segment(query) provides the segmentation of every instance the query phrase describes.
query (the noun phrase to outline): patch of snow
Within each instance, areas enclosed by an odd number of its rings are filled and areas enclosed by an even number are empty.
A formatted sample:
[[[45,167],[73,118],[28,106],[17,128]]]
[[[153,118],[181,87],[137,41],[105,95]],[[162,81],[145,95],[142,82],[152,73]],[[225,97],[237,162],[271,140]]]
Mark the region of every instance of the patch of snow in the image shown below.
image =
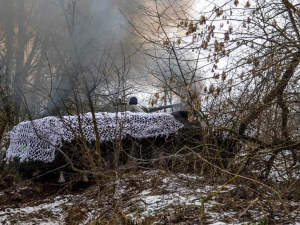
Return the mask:
[[[229,223],[219,222],[215,222],[217,223],[213,223],[210,225],[227,225]]]
[[[199,179],[203,180],[205,178],[196,175],[188,174],[179,173],[177,176],[180,178],[183,178],[189,180],[195,180]]]
[[[151,176],[154,176],[155,179],[159,179],[162,183],[155,188],[155,190],[149,189],[144,190],[139,193],[137,197],[130,199],[129,206],[124,210],[128,213],[126,215],[134,221],[136,222],[143,221],[145,218],[155,216],[164,213],[169,212],[173,212],[174,208],[187,206],[192,207],[196,207],[200,208],[201,204],[202,198],[207,196],[207,193],[217,189],[211,186],[205,186],[198,188],[199,183],[195,183],[196,180],[202,181],[204,179],[199,176],[195,175],[175,174],[162,174],[157,173],[155,174],[151,173]],[[217,204],[216,200],[211,200],[205,204],[205,212],[208,212],[211,207]],[[228,192],[226,191],[236,188],[232,184],[229,188],[229,184],[228,187],[224,188],[223,192]],[[149,180],[149,184],[152,180],[145,177],[150,175],[148,172],[147,175],[145,174],[144,179]],[[155,194],[160,192],[163,192],[163,194]],[[194,183],[194,186],[189,184]],[[221,186],[216,187],[220,189]]]
[[[140,195],[145,196],[151,193],[151,191],[149,190],[145,190],[141,192]]]
[[[3,224],[11,224],[9,218],[12,217],[16,214],[18,214],[18,218],[19,217],[23,215],[29,214],[43,210],[46,210],[52,212],[57,218],[57,220],[61,221],[63,217],[63,210],[61,206],[62,204],[67,202],[68,200],[65,198],[61,198],[57,199],[52,203],[46,203],[35,206],[29,206],[21,208],[7,208],[3,210],[5,211],[0,211],[0,223]],[[31,224],[31,222],[26,223],[26,221],[23,221],[23,224]],[[52,225],[53,224],[52,222],[54,221],[51,221]],[[43,223],[46,224],[50,224],[48,223]]]

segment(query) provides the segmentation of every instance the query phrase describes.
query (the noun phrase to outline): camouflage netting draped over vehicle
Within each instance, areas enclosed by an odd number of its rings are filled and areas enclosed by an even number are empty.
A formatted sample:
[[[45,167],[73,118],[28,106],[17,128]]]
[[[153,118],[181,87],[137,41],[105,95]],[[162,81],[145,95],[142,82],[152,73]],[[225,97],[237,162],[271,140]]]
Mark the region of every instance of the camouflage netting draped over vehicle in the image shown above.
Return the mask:
[[[7,162],[11,160],[15,157],[19,157],[21,162],[29,160],[37,160],[45,162],[52,162],[55,157],[55,149],[61,147],[63,142],[70,142],[80,136],[79,131],[79,125],[78,116],[64,116],[63,118],[53,117],[47,117],[31,121],[24,121],[14,127],[10,133],[10,145],[6,153],[6,160]],[[176,121],[171,115],[162,113],[149,114],[145,113],[138,113],[125,112],[121,113],[96,113],[97,123],[101,142],[106,141],[112,141],[118,138],[124,139],[128,134],[134,138],[143,138],[161,136],[167,136],[171,133],[176,133],[183,125]],[[89,143],[96,140],[96,137],[92,120],[92,113],[87,113],[80,116],[82,130],[85,138]]]

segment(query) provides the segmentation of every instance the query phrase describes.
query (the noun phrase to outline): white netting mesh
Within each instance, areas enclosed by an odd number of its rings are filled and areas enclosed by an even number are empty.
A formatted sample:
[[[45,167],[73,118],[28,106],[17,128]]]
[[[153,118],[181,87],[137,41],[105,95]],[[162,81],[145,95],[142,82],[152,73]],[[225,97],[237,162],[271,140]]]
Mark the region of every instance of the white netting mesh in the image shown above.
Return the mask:
[[[70,142],[75,139],[76,136],[79,136],[79,127],[78,116],[64,116],[63,118],[51,117],[47,117],[31,121],[24,121],[14,127],[10,133],[10,145],[6,152],[6,161],[12,160],[15,157],[19,157],[21,162],[28,160],[37,160],[45,162],[52,162],[55,157],[55,149],[60,147],[63,142]],[[183,125],[176,121],[171,115],[162,113],[149,114],[145,113],[138,113],[125,112],[121,113],[96,113],[96,119],[101,141],[111,141],[118,137],[122,139],[129,135],[135,138],[142,138],[153,137],[161,135],[167,136],[171,133],[176,133]],[[92,120],[92,113],[87,113],[80,116],[82,130],[85,137],[88,142],[95,141],[96,137]]]

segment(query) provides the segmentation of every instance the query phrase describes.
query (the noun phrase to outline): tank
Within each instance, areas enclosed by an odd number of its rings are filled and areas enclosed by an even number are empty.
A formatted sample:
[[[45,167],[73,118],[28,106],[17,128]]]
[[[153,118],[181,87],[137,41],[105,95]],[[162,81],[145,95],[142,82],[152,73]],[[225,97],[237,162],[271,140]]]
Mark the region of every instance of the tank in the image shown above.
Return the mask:
[[[172,114],[154,113],[160,110],[167,108],[178,107],[178,104],[159,107],[154,107],[148,109],[138,106],[137,98],[133,97],[128,104],[119,101],[103,108],[97,115],[103,114],[107,117],[109,116],[114,119],[114,115],[120,116],[126,112],[129,116],[126,120],[129,124],[134,125],[132,119],[141,123],[146,120],[144,128],[147,132],[143,130],[143,127],[133,135],[128,135],[128,133],[116,143],[114,139],[106,139],[102,141],[100,147],[101,153],[101,157],[105,166],[113,169],[116,164],[116,157],[118,157],[118,164],[123,164],[133,159],[141,159],[151,164],[151,159],[158,157],[160,149],[165,145],[166,147],[167,137],[172,143],[172,139],[183,126],[181,123],[187,123],[187,112],[182,111],[178,112],[173,112]],[[84,152],[82,152],[82,145],[77,141],[67,140],[60,143],[51,143],[58,146],[55,147],[60,149],[59,151],[55,150],[54,160],[43,161],[42,159],[38,158],[21,161],[22,156],[13,157],[13,161],[17,170],[22,175],[29,178],[57,179],[62,170],[71,175],[73,171],[63,155],[64,154],[68,155],[73,161],[75,166],[81,169],[86,169],[84,161]],[[37,132],[42,134],[45,127],[49,127],[51,132],[45,132],[46,138],[49,138],[48,142],[55,138],[56,129],[51,130],[56,125],[61,123],[57,117],[48,117],[36,122],[41,123],[41,132]],[[27,134],[30,125],[35,123],[35,121],[22,122],[11,131],[16,132],[21,126],[25,126]],[[24,151],[30,151],[28,144],[21,143],[19,147],[22,155]],[[116,154],[115,150],[120,142],[122,151]],[[170,127],[171,123],[173,127],[169,133],[163,132],[166,127]],[[39,126],[32,128],[32,134],[29,134],[29,137],[33,136]],[[95,143],[93,140],[88,143],[93,150]],[[46,142],[36,144],[34,145],[43,146],[47,145],[47,139]],[[33,149],[40,152],[39,154],[44,154],[42,149]],[[7,161],[12,159],[7,153]],[[29,138],[23,137],[25,142]],[[140,135],[145,132],[144,137]],[[52,148],[48,146],[47,151]],[[51,137],[47,137],[47,134],[51,135]],[[14,146],[13,150],[19,146]],[[22,136],[17,133],[16,136]],[[75,115],[73,119],[77,119]],[[111,126],[108,122],[107,126]],[[70,119],[70,116],[65,117]]]

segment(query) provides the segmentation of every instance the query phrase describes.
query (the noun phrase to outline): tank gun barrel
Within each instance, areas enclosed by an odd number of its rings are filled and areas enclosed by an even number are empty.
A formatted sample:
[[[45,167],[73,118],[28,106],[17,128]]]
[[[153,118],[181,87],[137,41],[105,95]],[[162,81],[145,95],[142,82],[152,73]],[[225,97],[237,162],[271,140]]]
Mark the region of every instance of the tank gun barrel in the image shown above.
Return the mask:
[[[182,103],[177,103],[179,104],[174,104],[168,105],[157,107],[148,108],[148,111],[149,113],[154,112],[165,109],[170,108],[182,107]]]

